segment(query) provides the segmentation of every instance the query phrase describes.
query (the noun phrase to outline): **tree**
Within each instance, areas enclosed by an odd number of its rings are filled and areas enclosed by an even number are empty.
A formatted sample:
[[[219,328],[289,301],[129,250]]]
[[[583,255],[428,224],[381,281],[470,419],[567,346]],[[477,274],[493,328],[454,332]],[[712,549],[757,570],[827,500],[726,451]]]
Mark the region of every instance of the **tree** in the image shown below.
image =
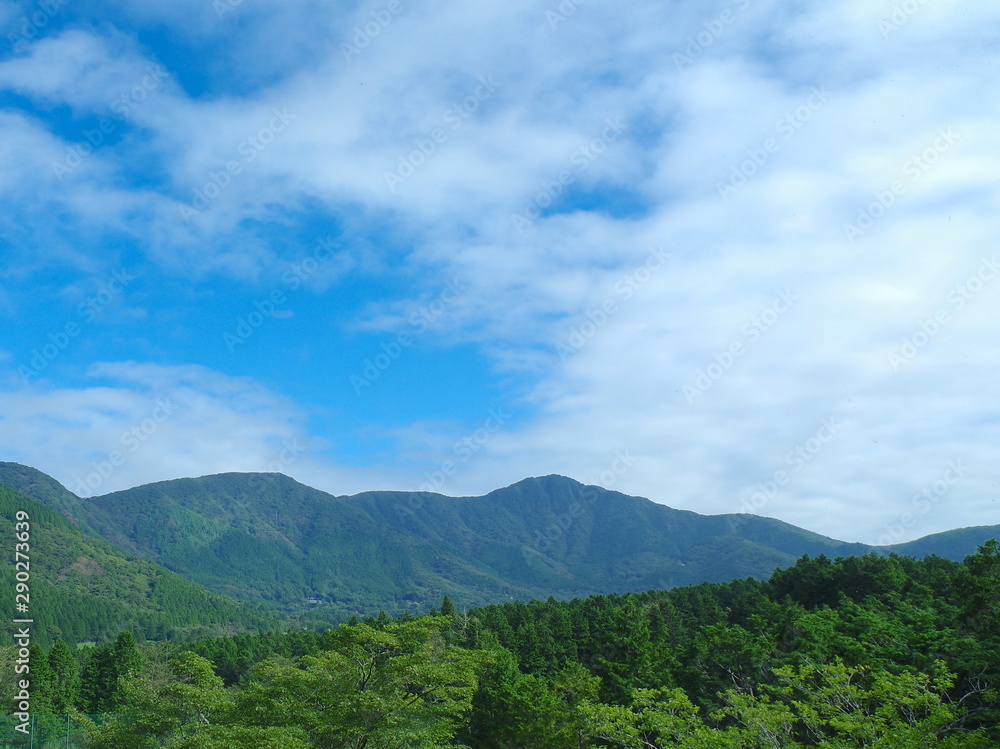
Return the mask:
[[[53,697],[54,675],[49,663],[48,656],[40,646],[32,644],[30,648],[30,671],[29,675],[31,687],[31,706],[33,712],[48,714],[53,712]]]
[[[447,594],[445,594],[442,601],[441,608],[441,615],[451,617],[455,615],[456,611],[455,607],[450,598]]]
[[[357,749],[376,746],[382,749],[429,749],[449,746],[458,726],[469,710],[480,672],[488,660],[487,653],[446,645],[442,633],[449,620],[440,617],[390,623],[382,630],[366,624],[343,625],[327,633],[327,649],[314,656],[303,656],[294,667],[269,660],[250,669],[247,683],[238,696],[235,713],[240,724],[247,726],[284,726],[302,729],[316,748]]]
[[[586,700],[583,706],[591,727],[591,737],[625,749],[746,749],[750,747],[845,749],[859,747],[875,749],[921,749],[933,747],[952,749],[979,749],[991,745],[980,732],[958,732],[961,711],[945,699],[954,677],[945,671],[934,677],[910,673],[895,674],[837,663],[818,666],[786,667],[774,670],[781,684],[763,688],[759,694],[730,688],[721,695],[725,705],[704,720],[682,689],[635,690],[628,705],[608,705]]]
[[[194,734],[173,739],[165,746],[169,749],[232,749],[236,747],[251,747],[255,749],[312,749],[312,745],[301,729],[276,728],[255,728],[240,726],[213,726],[208,726]]]
[[[682,689],[635,689],[629,705],[609,705],[591,701],[584,702],[582,709],[587,718],[591,737],[625,749],[655,749],[668,746],[701,747],[717,749],[734,745],[723,743],[721,734],[708,728],[699,715],[699,711]]]
[[[906,672],[895,674],[882,669],[871,669],[865,666],[851,667],[838,662],[822,665],[787,666],[773,671],[782,683],[767,690],[791,708],[802,730],[814,745],[831,747],[850,746],[899,748],[940,746],[952,749],[987,746],[984,736],[977,732],[954,733],[961,723],[961,707],[947,701],[947,693],[956,680],[940,661],[935,664],[936,676]],[[723,712],[739,718],[755,705],[752,700],[741,705],[729,695],[730,708]]]
[[[130,631],[123,631],[112,644],[99,647],[94,650],[83,669],[81,693],[84,705],[89,713],[100,713],[109,712],[126,703],[122,684],[123,680],[140,673],[142,662],[133,636]]]
[[[521,720],[516,704],[522,690],[518,687],[522,676],[518,668],[516,656],[507,649],[494,642],[492,659],[482,674],[478,688],[473,696],[473,707],[468,724],[462,727],[459,736],[461,742],[482,749],[500,749],[514,745],[512,733]],[[496,636],[489,632],[495,642]]]
[[[963,574],[959,575],[957,583],[965,602],[965,616],[975,629],[993,634],[1000,633],[1000,543],[994,539],[990,539],[980,546],[976,554],[967,556],[963,564]]]
[[[111,650],[114,660],[117,665],[118,675],[125,677],[138,674],[141,670],[142,662],[132,631],[125,630],[119,634]]]
[[[300,734],[297,741],[291,734],[288,742],[283,743],[276,729],[249,729],[224,725],[232,706],[232,699],[225,689],[221,678],[217,676],[211,663],[200,656],[186,650],[173,657],[169,662],[170,678],[157,686],[150,677],[131,675],[123,677],[120,683],[121,693],[127,702],[128,711],[111,714],[103,725],[89,724],[91,749],[143,749],[157,747],[193,749],[239,746],[270,747],[285,749],[304,749],[309,746]]]
[[[69,713],[77,709],[80,698],[80,682],[79,663],[68,646],[63,640],[58,639],[47,657],[51,668],[53,681],[52,700],[53,711],[60,714]]]

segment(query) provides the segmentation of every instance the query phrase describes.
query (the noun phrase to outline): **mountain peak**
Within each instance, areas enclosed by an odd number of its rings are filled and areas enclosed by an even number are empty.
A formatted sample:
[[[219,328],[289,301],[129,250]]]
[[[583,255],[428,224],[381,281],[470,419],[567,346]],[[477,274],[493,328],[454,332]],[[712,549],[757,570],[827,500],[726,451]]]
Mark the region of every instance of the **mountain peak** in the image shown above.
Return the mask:
[[[805,554],[835,556],[887,551],[831,539],[770,518],[747,515],[700,515],[554,474],[526,478],[484,496],[458,498],[423,492],[375,491],[340,498],[276,473],[226,473],[154,483],[82,501],[37,470],[2,462],[0,482],[22,489],[116,546],[159,563],[219,593],[314,617],[323,612],[330,622],[355,614],[375,614],[380,608],[396,614],[432,605],[445,593],[462,605],[476,605],[514,598],[581,597],[596,593],[621,593],[749,577],[764,578]],[[961,558],[998,529],[978,528],[927,539],[918,551]],[[887,549],[907,554],[909,544]]]
[[[0,462],[0,483],[5,485],[54,509],[78,526],[90,532],[88,525],[84,518],[80,508],[80,498],[49,475],[35,468],[14,462]]]

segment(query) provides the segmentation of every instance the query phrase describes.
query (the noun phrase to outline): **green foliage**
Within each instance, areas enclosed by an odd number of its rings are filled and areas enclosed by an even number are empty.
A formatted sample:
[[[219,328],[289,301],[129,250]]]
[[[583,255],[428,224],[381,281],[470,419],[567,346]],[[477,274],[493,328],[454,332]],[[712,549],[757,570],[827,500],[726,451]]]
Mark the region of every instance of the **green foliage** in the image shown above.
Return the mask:
[[[945,702],[943,698],[954,684],[954,676],[946,671],[943,664],[937,664],[939,673],[935,676],[909,672],[895,674],[862,666],[851,667],[836,662],[819,666],[784,667],[775,670],[781,685],[770,688],[772,693],[784,697],[793,710],[799,733],[806,735],[811,743],[820,746],[933,746],[957,718],[955,707]],[[980,738],[969,746],[979,745]]]
[[[920,561],[900,557],[806,558],[763,583],[750,580],[625,596],[600,596],[578,601],[513,603],[470,611],[470,619],[480,621],[513,656],[520,671],[549,677],[573,658],[540,647],[539,633],[566,611],[572,629],[563,639],[575,642],[577,659],[601,680],[601,703],[623,709],[600,708],[609,725],[622,736],[624,716],[634,711],[638,695],[665,700],[663,689],[678,688],[705,715],[720,715],[734,722],[739,707],[750,723],[763,721],[761,730],[778,730],[781,704],[789,727],[794,708],[775,691],[793,668],[798,675],[829,664],[828,677],[837,673],[835,663],[855,674],[885,674],[872,688],[886,690],[890,679],[933,679],[942,705],[961,704],[948,725],[971,728],[997,726],[996,684],[1000,683],[1000,641],[986,619],[968,614],[986,609],[995,574],[989,546],[964,565],[936,558]],[[477,697],[495,710],[509,707],[494,690]],[[954,675],[952,686],[942,687],[945,669]],[[799,715],[793,734],[802,740],[803,726]],[[643,730],[639,724],[629,724],[637,737]],[[500,683],[518,684],[509,674]],[[765,721],[779,721],[768,729]]]
[[[48,661],[52,674],[52,712],[59,714],[65,714],[70,713],[77,709],[80,698],[80,691],[81,687],[79,663],[68,646],[63,640],[59,639],[55,643],[48,655]]]
[[[169,749],[234,749],[234,747],[251,747],[255,749],[312,749],[313,745],[303,731],[297,728],[260,728],[240,726],[226,726],[208,725],[194,734],[175,738],[165,745]]]
[[[440,618],[394,623],[381,630],[366,625],[342,626],[328,632],[324,650],[314,656],[304,656],[296,666],[265,661],[248,674],[248,684],[241,690],[236,710],[246,724],[264,726],[277,724],[302,728],[316,747],[416,747],[425,748],[449,746],[461,717],[470,710],[478,674],[487,660],[487,655],[445,644],[442,632],[447,620]]]
[[[933,678],[924,674],[894,674],[836,663],[823,666],[775,669],[781,684],[765,689],[763,694],[732,689],[720,694],[723,706],[705,719],[682,690],[636,690],[628,706],[613,706],[587,702],[585,709],[591,727],[590,737],[626,749],[653,749],[670,746],[691,749],[713,747],[753,748],[761,747],[845,749],[856,747],[877,747],[881,749],[917,749],[926,747],[977,748],[989,745],[981,732],[953,732],[960,711],[944,700],[954,678],[945,672]]]
[[[29,647],[30,655],[30,669],[31,697],[32,706],[35,712],[45,714],[53,712],[54,694],[55,689],[54,678],[54,673],[50,665],[48,657],[44,649],[37,645],[33,644]]]
[[[249,557],[274,565],[268,575],[246,569],[242,594],[252,597],[272,583],[286,610],[302,595],[333,596],[360,615],[328,631],[234,633],[191,642],[181,653],[170,643],[146,644],[146,638],[191,637],[238,625],[216,599],[152,564],[126,559],[48,509],[0,486],[0,510],[27,509],[38,532],[37,609],[32,663],[33,703],[38,711],[105,713],[89,726],[93,749],[212,749],[226,747],[374,749],[453,747],[488,749],[684,748],[963,749],[1000,745],[1000,543],[988,542],[962,562],[875,554],[830,559],[831,541],[776,526],[740,520],[722,541],[694,519],[670,515],[677,526],[666,548],[707,570],[774,569],[773,541],[817,555],[781,560],[771,577],[559,601],[554,597],[467,609],[475,591],[510,596],[558,585],[601,586],[620,579],[637,556],[613,559],[608,550],[627,543],[644,550],[634,582],[670,559],[650,553],[649,544],[663,543],[655,509],[607,492],[547,546],[543,559],[511,556],[540,490],[547,498],[544,513],[588,499],[577,484],[553,477],[523,482],[479,504],[426,496],[418,512],[400,513],[389,523],[386,493],[336,500],[282,478],[212,477],[143,488],[142,502],[128,509],[119,495],[101,499],[106,509],[87,516],[88,529],[128,537],[151,552],[191,543],[205,550],[199,573],[223,578]],[[420,580],[420,602],[440,605],[440,616],[413,618],[399,581]],[[42,491],[65,512],[86,512],[85,505],[41,482]],[[12,695],[14,650],[0,647],[3,696]],[[97,633],[98,646],[76,652],[66,645],[81,632]],[[401,620],[367,604],[391,600]],[[469,559],[461,547],[470,538],[486,539]],[[294,522],[272,514],[282,507],[301,513]],[[372,541],[371,529],[388,525],[395,530]],[[54,715],[42,719],[43,732],[59,727]],[[350,592],[331,579],[351,578]],[[602,522],[609,535],[593,545]],[[329,538],[352,538],[351,544],[329,544]],[[619,512],[618,526],[605,512]]]
[[[198,735],[211,725],[209,718],[229,707],[232,701],[207,660],[189,652],[182,652],[170,661],[171,680],[158,685],[138,673],[127,672],[118,677],[117,694],[122,701],[124,709],[113,714],[106,723],[91,726],[91,749],[116,749],[170,746],[210,746],[212,741],[221,741],[219,732],[203,738]]]
[[[85,710],[89,713],[98,713],[109,712],[125,705],[129,700],[127,689],[127,683],[141,671],[142,663],[134,638],[130,632],[126,631],[119,634],[114,643],[96,648],[90,655],[82,671],[81,697]]]
[[[83,501],[43,474],[16,464],[0,463],[0,481],[30,494],[74,520],[76,533],[88,532],[180,574],[214,592],[291,616],[301,627],[316,628],[385,611],[390,615],[418,614],[442,603],[442,593],[459,609],[501,600],[580,597],[754,577],[762,580],[807,553],[830,563],[826,555],[868,552],[870,547],[839,542],[771,519],[754,516],[705,517],[554,476],[526,480],[477,499],[401,492],[369,492],[351,497],[335,497],[276,474],[230,474],[162,482]],[[148,639],[195,639],[216,633],[194,630],[195,623],[232,624],[234,630],[259,628],[261,616],[220,610],[216,602],[160,577],[151,585],[147,575],[133,574],[111,585],[115,600],[153,610],[134,613],[118,605],[81,612],[79,626],[68,616],[49,616],[44,624],[63,627],[66,640],[106,639],[127,626],[137,627]],[[798,589],[785,591],[806,607],[837,604],[827,591],[853,579],[870,587],[851,587],[854,599],[891,590],[902,570],[886,568],[882,577],[865,572],[870,562],[861,557],[857,569],[838,570],[843,580],[826,580],[824,569],[812,569],[812,579],[796,577]],[[102,561],[84,550],[60,564],[72,581],[83,583],[79,604],[102,588],[92,562],[111,574]],[[921,555],[941,548],[958,559],[989,534],[989,529],[969,529],[920,541]],[[549,648],[543,631],[538,647]]]
[[[964,563],[898,558],[805,559],[766,583],[747,580],[631,595],[601,596],[566,602],[549,600],[491,606],[455,615],[391,620],[384,616],[323,632],[228,637],[204,641],[173,657],[167,670],[154,668],[159,650],[150,650],[141,674],[129,667],[117,676],[119,712],[91,730],[94,749],[207,748],[230,746],[339,749],[465,747],[480,749],[584,749],[602,747],[625,749],[806,749],[932,749],[977,749],[997,744],[997,675],[1000,650],[994,631],[966,614],[989,607],[995,548],[989,545]],[[116,651],[115,663],[129,663],[130,637],[126,632],[113,645],[95,649],[84,670],[90,675]],[[231,670],[225,681],[213,661]]]
[[[446,616],[453,616],[457,613],[455,607],[449,596],[446,594],[443,598],[441,608],[441,615]]]
[[[60,637],[70,643],[89,641],[108,641],[124,628],[130,628],[150,639],[174,637],[182,640],[195,625],[202,627],[203,636],[231,631],[268,628],[276,621],[273,617],[250,610],[214,594],[149,561],[128,557],[105,542],[91,537],[53,510],[0,484],[0,536],[13,539],[13,518],[19,509],[27,512],[31,522],[30,587],[33,643],[48,647]],[[13,601],[15,570],[13,564],[0,565],[0,592]],[[3,627],[12,632],[13,625],[8,621]]]
[[[119,677],[120,693],[126,705],[102,725],[91,725],[92,749],[163,747],[191,749],[244,746],[296,749],[308,747],[430,749],[452,746],[452,738],[471,707],[480,672],[491,660],[490,654],[446,644],[443,634],[449,622],[441,617],[389,623],[383,630],[364,624],[344,625],[323,635],[322,650],[294,661],[267,659],[250,670],[241,684],[227,689],[209,661],[187,650],[171,659],[169,673],[157,678],[150,672]]]
[[[625,749],[647,749],[662,745],[695,747],[700,746],[720,746],[720,737],[706,726],[699,715],[698,708],[692,704],[682,689],[641,689],[634,691],[629,705],[609,705],[592,702],[586,703],[583,709],[587,717],[591,737]]]

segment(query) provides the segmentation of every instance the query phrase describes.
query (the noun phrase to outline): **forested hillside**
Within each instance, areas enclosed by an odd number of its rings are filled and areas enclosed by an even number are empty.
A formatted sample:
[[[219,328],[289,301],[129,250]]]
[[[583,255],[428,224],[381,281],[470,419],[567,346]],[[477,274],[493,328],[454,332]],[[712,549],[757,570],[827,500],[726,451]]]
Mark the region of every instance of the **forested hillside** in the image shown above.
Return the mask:
[[[103,541],[87,535],[55,511],[0,484],[0,536],[14,540],[14,515],[19,511],[27,512],[30,524],[29,583],[30,592],[29,613],[34,620],[33,642],[49,645],[59,636],[73,643],[108,640],[125,628],[151,639],[187,639],[221,633],[263,629],[276,626],[278,620],[270,614],[258,612],[211,593],[160,566],[142,559],[130,558]],[[15,570],[12,551],[10,564],[0,565],[0,587],[11,607],[14,602]],[[13,626],[8,618],[4,631],[12,631]]]
[[[448,497],[432,493],[372,492],[338,497],[303,485],[282,474],[227,474],[160,482],[89,499],[77,498],[45,474],[16,464],[0,462],[0,481],[32,495],[70,517],[81,527],[129,553],[146,558],[227,597],[269,607],[305,626],[323,626],[384,611],[392,615],[425,611],[447,594],[462,608],[514,600],[585,597],[592,594],[636,592],[748,577],[763,579],[805,554],[850,555],[872,551],[872,547],[828,538],[770,518],[744,514],[705,516],[556,476],[527,479],[480,497]],[[949,532],[877,551],[962,558],[999,530],[983,527]]]
[[[393,619],[383,616],[318,633],[274,634],[205,640],[168,653],[161,644],[145,646],[137,660],[127,641],[97,652],[85,665],[81,695],[91,694],[114,662],[113,715],[91,729],[94,749],[163,747],[190,749],[243,746],[289,749],[348,747],[469,747],[479,749],[619,747],[623,749],[804,747],[906,749],[988,747],[1000,742],[1000,545],[992,541],[961,563],[934,557],[923,560],[901,557],[804,558],[765,581],[745,580],[634,594],[503,604],[461,612],[446,598],[431,617]],[[81,696],[79,706],[97,705]]]

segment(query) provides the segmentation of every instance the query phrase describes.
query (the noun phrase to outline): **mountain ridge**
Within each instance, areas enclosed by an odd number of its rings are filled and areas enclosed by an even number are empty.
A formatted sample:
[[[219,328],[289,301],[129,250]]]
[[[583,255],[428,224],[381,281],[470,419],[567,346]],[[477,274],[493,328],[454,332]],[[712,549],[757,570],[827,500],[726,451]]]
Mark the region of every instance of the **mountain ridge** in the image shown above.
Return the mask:
[[[623,593],[747,577],[766,578],[777,568],[791,566],[802,554],[836,556],[889,552],[962,558],[988,537],[1000,536],[1000,526],[984,526],[945,532],[904,544],[881,548],[835,540],[772,518],[744,514],[704,515],[575,481],[556,474],[527,478],[480,496],[452,497],[430,492],[372,491],[336,496],[275,473],[226,473],[156,482],[87,499],[57,489],[49,476],[17,464],[0,463],[0,483],[19,483],[91,533],[134,555],[154,561],[217,593],[239,600],[260,602],[301,618],[332,622],[355,614],[423,612],[447,594],[459,605],[471,606],[516,599],[582,597],[597,593]]]
[[[101,539],[90,536],[56,510],[6,485],[0,485],[0,531],[13,539],[15,518],[24,522],[20,529],[28,528],[24,564],[30,565],[29,590],[25,599],[33,624],[33,641],[48,645],[58,636],[74,642],[110,640],[125,628],[151,638],[178,639],[278,627],[279,621],[273,614],[248,609],[148,560],[130,556]],[[10,588],[9,600],[14,601],[15,573],[13,564],[0,568],[0,582]],[[4,630],[13,631],[9,621]]]

